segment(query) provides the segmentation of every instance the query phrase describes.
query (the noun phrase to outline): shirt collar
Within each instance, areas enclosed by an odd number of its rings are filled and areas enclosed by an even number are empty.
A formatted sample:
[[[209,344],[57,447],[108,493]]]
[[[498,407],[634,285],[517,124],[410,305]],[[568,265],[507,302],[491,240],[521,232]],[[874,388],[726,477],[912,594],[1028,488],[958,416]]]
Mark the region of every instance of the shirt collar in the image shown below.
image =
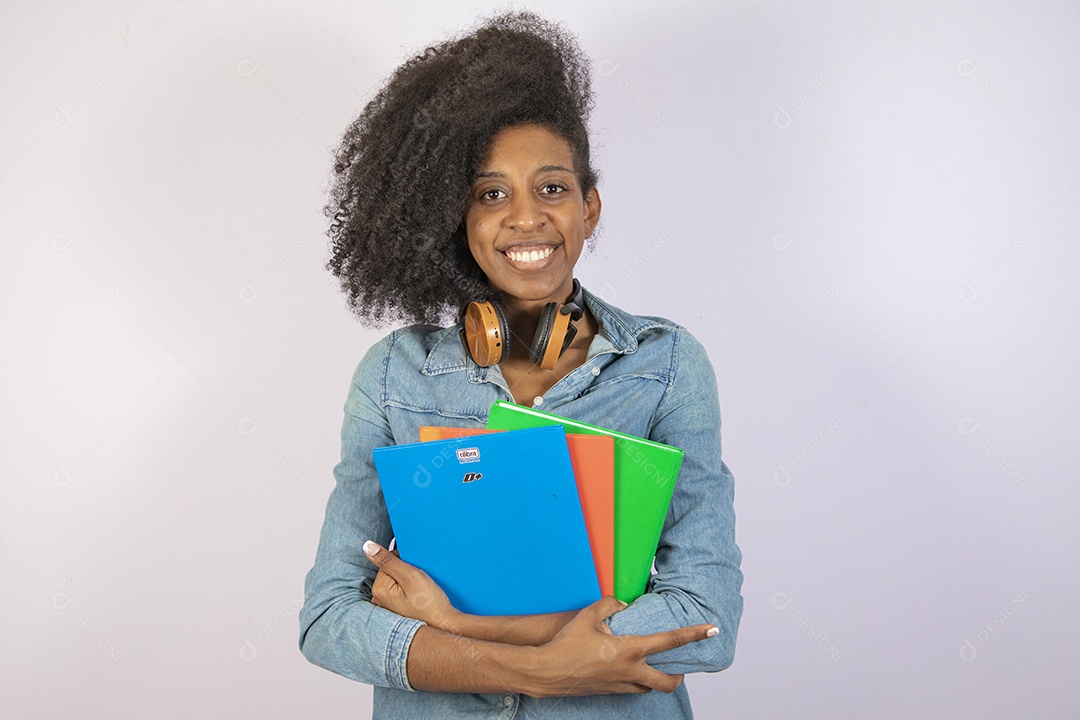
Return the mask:
[[[633,353],[638,349],[639,339],[648,332],[660,328],[670,328],[669,324],[654,318],[635,316],[611,305],[584,288],[584,302],[598,322],[598,332],[589,349],[588,358],[607,352],[622,354]],[[421,372],[425,375],[435,375],[464,370],[469,370],[469,379],[473,381],[484,381],[490,369],[478,366],[468,355],[460,338],[461,326],[456,325],[437,330],[431,334],[432,346]]]

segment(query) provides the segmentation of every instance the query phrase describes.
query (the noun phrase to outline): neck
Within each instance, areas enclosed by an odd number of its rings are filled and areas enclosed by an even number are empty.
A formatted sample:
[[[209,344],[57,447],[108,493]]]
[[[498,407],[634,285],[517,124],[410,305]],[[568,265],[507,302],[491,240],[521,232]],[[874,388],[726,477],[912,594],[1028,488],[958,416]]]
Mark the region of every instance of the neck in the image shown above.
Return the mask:
[[[512,339],[511,348],[511,358],[528,358],[531,344],[535,334],[541,312],[545,304],[544,302],[518,302],[507,303],[504,307]]]
[[[503,304],[512,338],[510,359],[532,365],[529,355],[529,349],[535,336],[541,312],[548,301],[527,301],[516,300]],[[578,321],[574,322],[577,332],[570,347],[584,352],[589,346],[598,329],[598,325],[594,317],[582,300],[583,315]],[[560,305],[565,304],[569,297],[569,293],[558,301]]]
[[[584,303],[577,280],[572,280],[569,288],[560,288],[554,296],[548,298],[527,300],[519,298],[507,298],[503,304],[513,341],[511,345],[513,357],[528,356],[528,349],[534,337],[545,306],[553,302],[560,306],[573,301],[577,307],[584,311]],[[577,326],[583,318],[576,321],[570,320]]]

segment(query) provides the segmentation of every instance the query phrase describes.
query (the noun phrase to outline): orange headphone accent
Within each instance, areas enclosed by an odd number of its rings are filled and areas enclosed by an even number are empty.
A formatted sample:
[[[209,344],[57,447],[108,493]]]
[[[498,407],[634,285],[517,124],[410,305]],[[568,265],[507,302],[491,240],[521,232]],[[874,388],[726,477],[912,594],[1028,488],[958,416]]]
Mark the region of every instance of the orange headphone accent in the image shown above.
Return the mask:
[[[507,323],[502,305],[497,302],[487,302],[473,301],[466,306],[463,319],[464,333],[463,341],[470,355],[479,366],[488,367],[496,364],[509,355],[510,335],[506,331]]]
[[[490,367],[509,357],[511,338],[504,308],[497,300],[485,301],[474,301],[467,304],[460,315],[463,327],[462,340],[468,353],[477,364],[483,367]],[[584,310],[583,291],[578,280],[574,278],[572,296],[561,306],[555,302],[547,303],[541,312],[534,338],[530,348],[530,359],[545,370],[553,370],[559,358],[575,337],[578,328],[572,323],[581,319]]]

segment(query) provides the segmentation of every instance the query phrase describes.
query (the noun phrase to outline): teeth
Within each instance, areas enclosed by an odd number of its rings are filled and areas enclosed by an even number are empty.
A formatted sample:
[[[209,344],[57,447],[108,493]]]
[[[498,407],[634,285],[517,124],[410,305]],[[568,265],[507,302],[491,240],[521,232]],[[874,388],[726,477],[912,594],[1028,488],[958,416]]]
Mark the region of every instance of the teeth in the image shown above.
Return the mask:
[[[527,263],[537,262],[550,256],[554,251],[554,247],[548,246],[538,250],[509,250],[505,252],[508,257],[516,262]]]

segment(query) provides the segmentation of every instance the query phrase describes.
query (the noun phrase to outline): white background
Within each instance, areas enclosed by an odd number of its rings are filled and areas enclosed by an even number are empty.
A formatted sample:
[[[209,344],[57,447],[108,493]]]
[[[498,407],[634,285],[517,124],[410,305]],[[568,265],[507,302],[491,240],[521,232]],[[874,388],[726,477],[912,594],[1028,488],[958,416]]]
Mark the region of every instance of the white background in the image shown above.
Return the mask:
[[[594,134],[605,211],[599,244],[579,270],[584,283],[630,311],[668,316],[688,326],[707,346],[719,377],[726,459],[735,472],[746,603],[735,664],[726,672],[687,679],[701,718],[1079,718],[1080,489],[1075,464],[1080,256],[1080,9],[1067,2],[934,2],[930,0],[736,3],[562,2],[529,5],[573,28],[597,65]],[[369,715],[371,690],[308,664],[297,650],[297,615],[337,457],[341,411],[352,368],[381,331],[366,330],[350,317],[329,273],[322,210],[332,147],[379,82],[405,58],[494,9],[465,3],[168,2],[5,2],[0,14],[3,105],[0,156],[3,477],[0,493],[0,718],[277,718]]]

